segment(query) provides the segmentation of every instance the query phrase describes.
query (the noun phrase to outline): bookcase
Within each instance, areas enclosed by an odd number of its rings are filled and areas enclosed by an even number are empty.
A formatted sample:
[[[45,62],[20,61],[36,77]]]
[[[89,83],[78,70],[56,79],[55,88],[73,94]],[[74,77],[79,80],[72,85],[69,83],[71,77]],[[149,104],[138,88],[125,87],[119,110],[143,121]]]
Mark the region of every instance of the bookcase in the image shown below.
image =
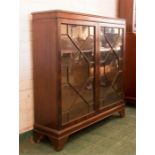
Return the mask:
[[[33,19],[32,24],[33,50],[33,68],[34,90],[34,139],[37,143],[46,136],[51,140],[56,150],[60,150],[63,149],[65,143],[71,134],[95,123],[117,112],[119,113],[122,118],[125,114],[124,94],[123,81],[124,75],[123,71],[124,67],[124,49],[125,27],[125,21],[121,19],[117,19],[93,15],[59,10],[54,10],[52,11],[36,12],[31,14]]]

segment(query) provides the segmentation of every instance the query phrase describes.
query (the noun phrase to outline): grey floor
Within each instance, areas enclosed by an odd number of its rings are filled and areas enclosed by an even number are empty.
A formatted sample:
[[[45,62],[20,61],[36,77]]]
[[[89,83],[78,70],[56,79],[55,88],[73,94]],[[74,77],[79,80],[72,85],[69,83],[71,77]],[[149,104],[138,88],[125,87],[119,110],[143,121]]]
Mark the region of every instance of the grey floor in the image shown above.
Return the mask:
[[[46,139],[41,142],[38,144],[34,143],[32,139],[32,132],[27,133],[22,135],[20,135],[20,145],[19,143],[20,151],[19,149],[20,155],[76,155],[135,155],[136,153],[136,111],[135,107],[128,107],[130,106],[126,107],[126,115],[124,118],[120,118],[118,114],[118,113],[85,129],[76,133],[71,136],[70,137],[63,150],[59,152],[56,152],[53,148],[52,144],[47,140]]]

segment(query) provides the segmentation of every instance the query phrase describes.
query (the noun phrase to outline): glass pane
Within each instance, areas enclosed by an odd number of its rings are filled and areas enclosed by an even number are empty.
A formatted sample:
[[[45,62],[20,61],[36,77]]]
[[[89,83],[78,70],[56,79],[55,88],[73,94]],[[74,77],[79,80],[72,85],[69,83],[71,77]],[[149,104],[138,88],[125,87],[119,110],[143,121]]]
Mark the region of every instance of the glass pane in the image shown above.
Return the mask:
[[[122,78],[122,33],[123,33],[122,29],[118,28],[115,28],[101,27],[101,31],[100,50],[100,107],[106,106],[113,103],[117,102],[117,101],[122,99],[123,95]]]
[[[61,31],[61,80],[62,108],[62,124],[64,124],[68,122],[83,116],[93,111],[94,97],[94,85],[93,87],[94,79],[94,27],[85,26],[69,25],[62,24]]]
[[[63,24],[61,26],[61,34],[67,34],[67,25]]]

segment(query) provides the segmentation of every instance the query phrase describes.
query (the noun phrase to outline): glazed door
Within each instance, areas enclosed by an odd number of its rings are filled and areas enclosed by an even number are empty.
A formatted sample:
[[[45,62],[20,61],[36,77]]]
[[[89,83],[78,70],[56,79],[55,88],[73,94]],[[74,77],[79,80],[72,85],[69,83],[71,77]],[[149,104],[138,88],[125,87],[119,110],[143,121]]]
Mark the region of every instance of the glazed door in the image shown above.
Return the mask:
[[[61,101],[62,125],[82,117],[93,112],[94,112],[94,80],[95,54],[95,26],[90,25],[70,24],[65,23],[61,23],[61,79]]]
[[[100,26],[100,55],[100,65],[99,70],[100,74],[100,90],[99,97],[100,95],[99,103],[99,107],[102,108],[109,105],[117,103],[118,101],[123,99],[123,77],[122,79],[123,73],[123,28],[112,27],[108,26]]]

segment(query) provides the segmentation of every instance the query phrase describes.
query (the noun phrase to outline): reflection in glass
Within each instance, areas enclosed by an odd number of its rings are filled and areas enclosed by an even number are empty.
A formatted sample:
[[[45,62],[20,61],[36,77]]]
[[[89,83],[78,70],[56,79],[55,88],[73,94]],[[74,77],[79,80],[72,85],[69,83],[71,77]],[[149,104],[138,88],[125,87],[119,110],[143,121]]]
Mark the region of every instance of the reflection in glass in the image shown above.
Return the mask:
[[[94,85],[93,87],[94,79],[94,27],[84,26],[70,25],[66,24],[62,24],[61,27],[61,82],[62,106],[62,124],[64,124],[74,119],[78,118],[87,114],[93,111],[94,97]]]
[[[100,46],[100,107],[104,107],[105,106],[113,103],[117,101],[122,99],[123,95],[122,80],[122,36],[123,32],[122,29],[118,28],[115,28],[101,27]]]

